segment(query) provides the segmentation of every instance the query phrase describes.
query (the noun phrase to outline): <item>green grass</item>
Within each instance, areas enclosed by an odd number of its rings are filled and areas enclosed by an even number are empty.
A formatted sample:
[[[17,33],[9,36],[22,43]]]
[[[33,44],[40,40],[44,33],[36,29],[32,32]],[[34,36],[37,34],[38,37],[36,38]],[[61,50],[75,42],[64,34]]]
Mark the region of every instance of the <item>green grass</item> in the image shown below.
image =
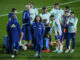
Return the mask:
[[[15,9],[16,7],[18,11],[23,11],[25,9],[25,5],[29,4],[30,1],[33,1],[34,2],[34,6],[40,8],[43,6],[53,6],[54,3],[58,2],[59,3],[63,3],[71,1],[77,1],[75,0],[0,0],[0,15],[7,14],[10,12],[11,12],[11,8],[15,7]],[[64,60],[62,59],[67,60],[79,60],[80,56],[80,37],[79,39],[80,35],[80,25],[79,27],[80,22],[78,19],[78,27],[77,25],[78,28],[77,33],[78,31],[76,39],[76,44],[75,51],[72,55],[71,53],[66,54],[64,53],[60,54],[49,52],[51,53],[42,53],[42,59],[40,60],[47,60],[51,59],[56,60]],[[3,53],[3,47],[2,49],[3,43],[3,38],[5,34],[6,36],[6,25],[8,20],[8,16],[2,16],[4,17],[0,17],[0,60],[13,60],[10,58],[10,54],[7,54]],[[21,50],[19,51],[19,55],[14,58],[14,60],[34,60],[32,59],[37,60],[38,60],[38,58],[34,58],[33,56],[35,52],[33,50],[29,50],[25,51]],[[64,9],[64,8],[66,5],[71,7],[72,11],[75,11],[75,14],[79,20],[80,18],[80,0],[79,2],[71,3],[72,4],[61,5],[60,7]],[[17,14],[18,20],[22,27],[22,13],[18,13],[20,14]],[[54,40],[54,32],[52,36],[53,38]],[[39,13],[41,13],[41,10],[39,10]],[[47,10],[49,11],[52,9]],[[52,50],[55,48],[53,47],[54,48],[50,50]],[[63,49],[65,50],[66,48]],[[67,46],[63,46],[65,47]]]

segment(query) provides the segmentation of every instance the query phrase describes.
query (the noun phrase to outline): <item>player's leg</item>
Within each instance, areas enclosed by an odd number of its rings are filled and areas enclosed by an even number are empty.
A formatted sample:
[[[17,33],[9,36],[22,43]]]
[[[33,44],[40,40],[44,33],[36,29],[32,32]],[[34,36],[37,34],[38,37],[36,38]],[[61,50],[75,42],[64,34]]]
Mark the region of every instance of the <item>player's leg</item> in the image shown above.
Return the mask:
[[[63,41],[62,42],[63,46],[65,41],[64,39],[64,35],[62,38]]]
[[[42,46],[41,45],[43,44],[39,44],[38,48],[39,46],[39,53],[38,58],[42,58],[41,57]]]
[[[15,54],[17,55],[18,54],[19,46],[19,42],[18,41],[15,43],[16,47]]]
[[[19,46],[23,46],[22,42],[24,34],[23,31],[20,35],[20,39]]]
[[[72,54],[74,52],[75,44],[76,34],[74,32],[72,35],[73,44],[71,52]]]
[[[50,32],[49,35],[50,43],[52,40],[52,36]]]
[[[28,46],[31,47],[32,45],[32,36],[31,31],[28,31],[28,38],[27,36],[28,40]]]
[[[59,48],[58,36],[55,36],[56,44],[56,49],[53,51],[51,52],[58,52]]]
[[[62,36],[58,36],[59,48],[58,52],[56,53],[62,53],[63,51],[63,47],[62,40]]]
[[[34,44],[35,55],[33,56],[36,57],[38,56],[38,51],[37,53],[38,50],[36,42]]]
[[[68,33],[66,35],[66,47],[67,45]],[[69,45],[69,51],[71,48],[71,39]]]
[[[67,42],[66,41],[67,48],[65,52],[66,53],[70,52],[69,51],[69,46],[71,37],[71,33],[68,33]]]
[[[32,45],[32,40],[28,40],[28,44],[30,48]]]
[[[28,44],[28,40],[27,42],[28,38],[27,40],[28,36],[27,33],[28,35],[27,31],[28,33],[26,25],[23,25],[22,29],[23,35],[23,40],[25,40],[24,46],[27,46]]]
[[[67,36],[65,35],[67,34],[63,32],[62,37],[62,48],[63,48],[65,41],[67,38],[66,38]]]
[[[15,57],[13,52],[14,48],[14,42],[11,42],[11,47],[10,48],[11,54],[11,58],[14,58]]]
[[[69,51],[71,48],[71,39],[69,45]]]
[[[25,44],[23,45],[28,46],[28,41],[29,37],[27,29],[25,32]]]
[[[62,33],[62,43],[64,46],[65,34],[65,33]]]

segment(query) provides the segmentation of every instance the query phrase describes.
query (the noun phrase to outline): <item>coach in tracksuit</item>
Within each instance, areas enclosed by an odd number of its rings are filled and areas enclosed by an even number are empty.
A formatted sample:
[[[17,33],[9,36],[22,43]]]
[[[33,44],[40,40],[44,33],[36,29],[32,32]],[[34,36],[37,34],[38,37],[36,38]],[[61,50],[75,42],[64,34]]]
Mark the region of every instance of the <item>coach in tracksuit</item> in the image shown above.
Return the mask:
[[[26,9],[23,13],[22,24],[23,22],[22,32],[23,30],[24,35],[23,39],[26,40],[27,40],[25,43],[26,45],[28,40],[29,44],[30,44],[30,40],[32,40],[31,30],[30,17],[30,12],[29,14],[30,6],[28,5],[27,4]]]
[[[33,33],[33,37],[34,39],[33,40],[35,53],[35,57],[39,56],[38,57],[42,57],[40,56],[41,54],[41,53],[43,45],[43,38],[45,30],[43,23],[41,22],[41,18],[38,14],[35,19],[33,24],[32,25]],[[39,55],[38,55],[37,51],[39,48]]]
[[[71,38],[73,40],[73,44],[71,52],[72,54],[74,52],[75,44],[76,35],[77,31],[77,25],[78,19],[74,16],[74,12],[71,12],[70,18],[68,20],[67,24],[69,25],[68,32],[68,33],[67,46],[67,50],[64,52],[67,53],[69,52],[69,45]]]
[[[14,48],[14,43],[16,47],[16,55],[18,53],[19,47],[20,36],[22,33],[21,26],[20,25],[16,20],[16,16],[14,14],[11,18],[11,21],[8,22],[7,29],[8,37],[9,35],[10,45],[11,57],[14,58],[13,50]]]
[[[17,23],[18,21],[17,16],[15,14],[17,13],[17,9],[16,8],[12,8],[12,13],[9,13],[8,16],[9,21],[11,21],[11,18],[14,14],[16,18]]]

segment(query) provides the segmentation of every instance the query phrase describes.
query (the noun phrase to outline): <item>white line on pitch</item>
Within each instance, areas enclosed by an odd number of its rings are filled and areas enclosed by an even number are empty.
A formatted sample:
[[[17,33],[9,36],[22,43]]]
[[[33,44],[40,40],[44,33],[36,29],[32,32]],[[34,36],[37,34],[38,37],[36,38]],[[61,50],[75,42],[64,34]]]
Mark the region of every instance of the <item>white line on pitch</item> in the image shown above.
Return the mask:
[[[59,4],[62,5],[71,4],[72,3],[79,2],[80,0],[76,0],[78,1],[74,1],[63,3]],[[7,14],[2,14],[4,15],[0,15],[0,17],[9,15]],[[18,11],[20,12],[16,12],[18,13],[22,13],[24,11]],[[53,6],[48,6],[46,7],[51,8]],[[43,8],[39,8],[37,9],[41,9]]]

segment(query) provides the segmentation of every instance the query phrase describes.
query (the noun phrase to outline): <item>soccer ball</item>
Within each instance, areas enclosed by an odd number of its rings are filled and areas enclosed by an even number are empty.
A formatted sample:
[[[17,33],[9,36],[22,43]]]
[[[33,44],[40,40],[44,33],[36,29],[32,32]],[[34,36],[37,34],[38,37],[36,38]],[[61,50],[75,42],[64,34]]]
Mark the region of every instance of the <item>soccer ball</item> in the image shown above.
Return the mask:
[[[22,48],[23,50],[27,50],[27,46],[23,45]]]

